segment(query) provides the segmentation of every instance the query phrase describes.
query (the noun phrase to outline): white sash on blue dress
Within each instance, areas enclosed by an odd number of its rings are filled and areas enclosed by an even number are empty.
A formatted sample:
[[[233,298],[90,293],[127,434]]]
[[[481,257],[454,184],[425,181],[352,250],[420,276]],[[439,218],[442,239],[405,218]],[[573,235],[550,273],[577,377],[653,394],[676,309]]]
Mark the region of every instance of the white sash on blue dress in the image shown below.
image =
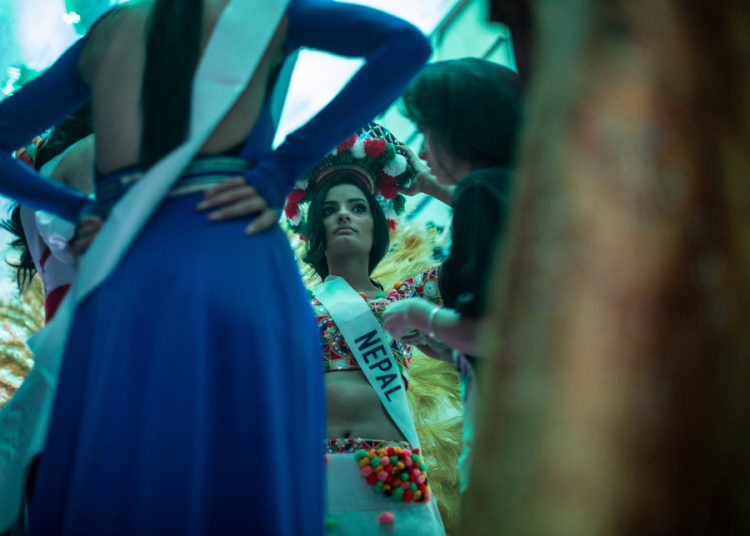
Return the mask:
[[[52,321],[28,342],[35,355],[35,363],[26,380],[0,413],[0,531],[7,530],[16,519],[20,505],[29,462],[43,447],[49,423],[56,384],[76,306],[96,289],[115,268],[178,178],[246,87],[265,53],[285,13],[289,0],[230,0],[221,15],[199,63],[194,81],[189,139],[147,171],[144,175],[117,204],[98,236],[80,262],[78,276]],[[277,82],[275,93],[271,96],[274,115],[278,116],[288,87],[292,64],[288,61]]]

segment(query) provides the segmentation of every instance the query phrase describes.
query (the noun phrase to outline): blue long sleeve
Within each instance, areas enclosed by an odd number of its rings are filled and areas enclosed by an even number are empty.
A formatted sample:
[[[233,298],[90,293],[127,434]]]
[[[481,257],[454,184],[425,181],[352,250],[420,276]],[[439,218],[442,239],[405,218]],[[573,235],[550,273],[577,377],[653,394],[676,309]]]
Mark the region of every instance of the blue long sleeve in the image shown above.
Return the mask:
[[[64,53],[48,70],[15,94],[0,102],[0,194],[14,199],[24,206],[47,211],[75,222],[81,210],[88,202],[88,198],[82,193],[45,178],[11,157],[11,153],[51,126],[56,124],[71,112],[76,110],[90,98],[89,90],[80,77],[77,66],[84,40],[79,40]]]
[[[298,176],[318,161],[333,147],[382,112],[402,94],[411,79],[427,61],[431,53],[429,41],[417,28],[403,20],[374,9],[357,5],[317,0],[292,0],[288,12],[289,25],[288,34],[291,48],[307,47],[349,57],[365,58],[365,63],[339,94],[320,112],[302,127],[289,135],[276,150],[260,158],[247,177],[273,207],[281,207]]]

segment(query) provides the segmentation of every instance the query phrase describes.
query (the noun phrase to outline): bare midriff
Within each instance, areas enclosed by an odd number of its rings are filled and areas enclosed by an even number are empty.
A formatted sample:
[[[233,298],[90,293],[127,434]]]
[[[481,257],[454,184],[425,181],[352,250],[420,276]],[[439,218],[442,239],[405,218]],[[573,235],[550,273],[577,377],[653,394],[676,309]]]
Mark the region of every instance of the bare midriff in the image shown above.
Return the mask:
[[[360,370],[341,371],[329,372],[324,375],[325,381],[327,409],[327,438],[361,438],[387,440],[404,440],[403,435],[393,423],[383,407],[376,393]]]

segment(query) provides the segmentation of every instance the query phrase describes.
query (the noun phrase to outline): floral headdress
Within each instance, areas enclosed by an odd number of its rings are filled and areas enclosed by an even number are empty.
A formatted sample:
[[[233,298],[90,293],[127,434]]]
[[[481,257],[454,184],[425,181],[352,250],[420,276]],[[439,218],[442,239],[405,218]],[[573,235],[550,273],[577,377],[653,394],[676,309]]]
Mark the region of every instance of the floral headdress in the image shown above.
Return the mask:
[[[287,199],[285,210],[288,226],[294,232],[300,234],[304,231],[307,208],[313,192],[333,174],[338,171],[349,170],[361,177],[363,183],[375,197],[383,209],[390,229],[395,230],[397,225],[396,219],[404,210],[406,199],[398,190],[410,187],[416,175],[416,171],[406,155],[400,147],[400,143],[390,131],[376,123],[370,123],[356,134],[341,143],[318,164],[299,179]]]

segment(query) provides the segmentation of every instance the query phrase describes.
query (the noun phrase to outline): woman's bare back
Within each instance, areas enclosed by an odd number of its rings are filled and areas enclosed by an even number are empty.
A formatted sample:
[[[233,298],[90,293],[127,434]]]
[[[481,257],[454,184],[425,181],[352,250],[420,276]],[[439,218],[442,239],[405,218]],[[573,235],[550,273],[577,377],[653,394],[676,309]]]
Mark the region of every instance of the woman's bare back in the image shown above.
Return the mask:
[[[90,34],[79,63],[82,79],[91,87],[96,143],[96,163],[99,172],[106,174],[139,162],[141,131],[140,97],[145,59],[146,26],[152,2],[136,2],[119,9],[105,18]],[[283,60],[286,31],[286,18],[280,25],[248,86],[230,111],[207,141],[200,153],[209,154],[220,153],[240,144],[253,129],[263,105],[271,78]],[[228,0],[205,0],[204,7],[202,48],[203,50]]]

